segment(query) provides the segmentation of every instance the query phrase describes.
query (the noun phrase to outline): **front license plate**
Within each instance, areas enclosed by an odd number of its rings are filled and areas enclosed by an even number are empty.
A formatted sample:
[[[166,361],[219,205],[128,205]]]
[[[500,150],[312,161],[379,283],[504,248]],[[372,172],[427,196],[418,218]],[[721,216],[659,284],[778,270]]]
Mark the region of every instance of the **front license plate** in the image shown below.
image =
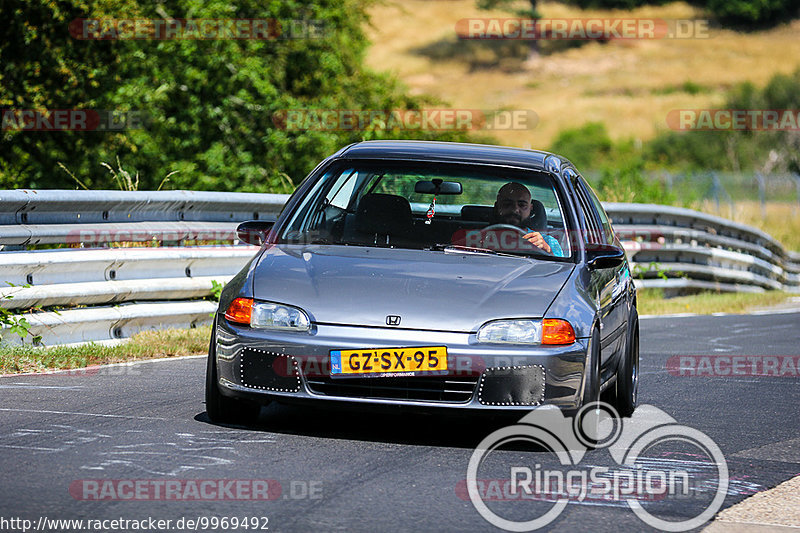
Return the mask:
[[[331,376],[358,375],[370,375],[378,377],[385,377],[391,375],[412,375],[443,371],[447,371],[447,348],[442,346],[424,347],[386,348],[352,350],[338,350],[330,352],[331,368]]]

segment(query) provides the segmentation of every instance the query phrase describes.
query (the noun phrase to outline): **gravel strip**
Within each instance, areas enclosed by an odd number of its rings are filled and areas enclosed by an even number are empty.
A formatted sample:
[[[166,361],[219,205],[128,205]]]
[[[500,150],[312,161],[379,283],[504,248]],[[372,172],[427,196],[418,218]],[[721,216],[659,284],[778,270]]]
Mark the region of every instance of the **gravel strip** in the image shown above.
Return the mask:
[[[719,513],[713,522],[702,531],[707,533],[750,531],[765,532],[800,532],[800,475],[784,482],[772,489],[758,493]]]

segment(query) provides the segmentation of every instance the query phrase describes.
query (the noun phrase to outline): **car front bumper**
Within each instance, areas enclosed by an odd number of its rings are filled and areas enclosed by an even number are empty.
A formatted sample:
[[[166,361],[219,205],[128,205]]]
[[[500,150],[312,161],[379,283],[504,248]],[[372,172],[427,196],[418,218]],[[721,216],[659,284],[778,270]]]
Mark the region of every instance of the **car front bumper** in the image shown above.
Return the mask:
[[[475,334],[332,325],[314,325],[310,333],[267,331],[231,324],[220,315],[214,335],[218,381],[221,392],[227,396],[246,398],[264,403],[273,400],[289,403],[326,402],[343,402],[366,405],[399,405],[425,409],[479,410],[490,411],[527,410],[542,404],[554,405],[567,410],[579,408],[584,379],[587,339],[578,339],[574,344],[563,346],[511,346],[478,344]],[[335,350],[404,347],[412,346],[447,346],[449,369],[432,375],[412,376],[396,374],[392,377],[332,377],[330,373],[330,351]]]

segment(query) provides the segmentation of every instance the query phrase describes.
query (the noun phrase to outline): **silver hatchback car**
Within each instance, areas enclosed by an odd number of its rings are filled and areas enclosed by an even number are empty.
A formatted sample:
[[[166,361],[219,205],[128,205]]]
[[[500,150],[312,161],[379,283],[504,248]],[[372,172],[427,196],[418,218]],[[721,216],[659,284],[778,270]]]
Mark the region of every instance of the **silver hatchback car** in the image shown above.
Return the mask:
[[[258,416],[260,406],[271,401],[413,407],[426,410],[503,413],[549,404],[571,412],[605,395],[623,416],[631,415],[637,404],[639,344],[636,296],[625,254],[596,195],[568,160],[545,152],[482,145],[413,141],[368,141],[346,147],[322,162],[293,193],[276,222],[250,221],[239,225],[240,239],[261,245],[260,251],[223,290],[211,337],[206,380],[206,409],[214,422],[245,422]]]

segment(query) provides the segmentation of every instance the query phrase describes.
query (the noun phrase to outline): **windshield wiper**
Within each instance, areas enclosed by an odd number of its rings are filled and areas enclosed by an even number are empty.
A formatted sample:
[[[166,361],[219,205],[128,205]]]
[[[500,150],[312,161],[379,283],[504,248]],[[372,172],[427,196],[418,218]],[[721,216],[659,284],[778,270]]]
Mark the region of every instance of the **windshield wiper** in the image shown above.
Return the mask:
[[[528,254],[517,254],[500,252],[496,250],[485,248],[448,244],[450,243],[440,243],[432,246],[426,249],[434,251],[443,251],[447,253],[479,254],[484,255],[496,255],[508,257],[526,257]]]

